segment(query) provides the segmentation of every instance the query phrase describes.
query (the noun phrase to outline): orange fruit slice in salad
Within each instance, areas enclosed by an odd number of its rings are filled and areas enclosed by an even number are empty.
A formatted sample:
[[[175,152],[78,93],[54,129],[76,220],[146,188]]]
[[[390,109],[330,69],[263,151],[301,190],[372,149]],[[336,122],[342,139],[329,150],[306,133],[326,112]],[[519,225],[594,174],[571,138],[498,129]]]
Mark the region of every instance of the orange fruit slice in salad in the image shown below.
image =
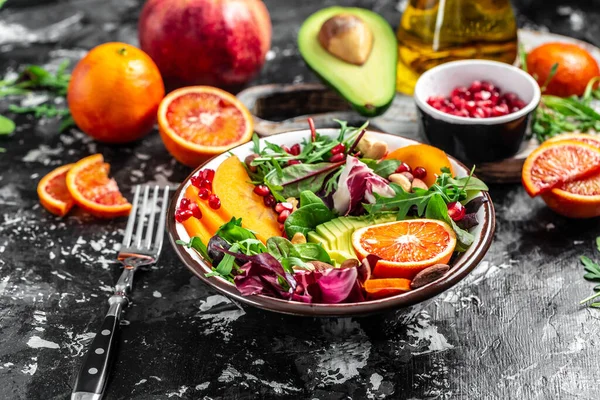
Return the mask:
[[[378,278],[400,278],[411,279],[419,272],[425,268],[435,264],[447,264],[451,258],[457,242],[455,233],[449,225],[442,221],[427,219],[415,219],[387,223],[364,227],[355,231],[352,236],[353,247],[359,259],[364,259],[369,253],[381,257],[374,268],[373,275]]]
[[[110,165],[104,162],[102,154],[96,154],[82,159],[73,165],[66,175],[66,185],[75,202],[82,208],[91,214],[98,217],[105,218],[110,218],[129,215],[132,206],[121,194],[115,180],[108,177]]]
[[[385,158],[388,159],[395,159],[403,162],[409,165],[413,170],[418,167],[422,167],[426,169],[427,174],[423,180],[429,187],[436,182],[437,176],[441,174],[441,168],[448,168],[454,177],[453,168],[449,159],[444,151],[430,145],[424,144],[416,144],[399,148],[389,153]]]
[[[192,86],[173,91],[162,100],[158,110],[158,122],[160,135],[168,151],[180,162],[191,167],[196,167],[211,157],[250,140],[253,132],[253,122],[251,114],[245,106],[233,95],[220,89],[206,86]]]
[[[591,218],[600,216],[600,172],[583,179],[563,184],[557,188],[553,189],[549,192],[542,194],[542,198],[549,207],[558,214],[571,218]]]
[[[73,198],[69,192],[66,183],[66,177],[67,173],[74,164],[67,164],[55,169],[43,177],[38,184],[37,191],[42,206],[51,213],[62,217],[68,213],[75,203]]]
[[[383,279],[370,279],[364,282],[364,288],[367,294],[368,300],[373,300],[392,296],[407,292],[411,290],[410,283],[412,282],[408,279],[400,278],[387,278]]]
[[[531,153],[524,162],[522,173],[522,182],[525,189],[530,196],[535,196],[548,191],[562,184],[583,178],[592,174],[600,169],[600,149],[579,141],[566,140],[547,143],[543,144]]]

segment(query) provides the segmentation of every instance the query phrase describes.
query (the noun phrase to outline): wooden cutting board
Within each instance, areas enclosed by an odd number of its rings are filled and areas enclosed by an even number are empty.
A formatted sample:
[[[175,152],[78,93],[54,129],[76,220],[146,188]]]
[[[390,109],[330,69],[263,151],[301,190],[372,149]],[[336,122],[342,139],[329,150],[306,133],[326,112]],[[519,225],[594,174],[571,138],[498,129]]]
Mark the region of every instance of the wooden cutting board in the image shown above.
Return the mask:
[[[251,87],[239,93],[238,98],[246,105],[253,115],[256,131],[261,137],[287,131],[307,128],[307,117],[313,118],[317,127],[325,128],[338,126],[334,119],[344,120],[355,126],[360,125],[368,119],[353,111],[348,104],[332,90],[321,84],[271,84]],[[422,141],[427,141],[419,135],[416,111],[412,97],[401,94],[397,94],[390,108],[381,116],[370,119],[370,125],[372,129],[407,137]],[[521,181],[521,171],[524,160],[539,144],[536,139],[529,139],[523,143],[518,154],[505,160],[477,165],[476,172],[479,177],[491,183],[516,183]],[[544,43],[556,41],[574,43],[584,47],[600,62],[600,49],[588,43],[564,36],[543,32],[519,30],[519,41],[528,51]]]

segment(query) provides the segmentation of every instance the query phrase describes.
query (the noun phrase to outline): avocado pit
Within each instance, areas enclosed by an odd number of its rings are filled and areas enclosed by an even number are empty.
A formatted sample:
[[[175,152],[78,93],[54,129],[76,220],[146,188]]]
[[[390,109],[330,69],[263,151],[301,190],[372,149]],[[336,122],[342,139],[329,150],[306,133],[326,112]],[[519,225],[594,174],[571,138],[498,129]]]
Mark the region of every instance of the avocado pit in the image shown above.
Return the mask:
[[[330,18],[323,23],[319,32],[318,37],[319,42],[324,49],[334,56],[342,60],[355,65],[363,65],[368,59],[373,47],[373,35],[368,25],[360,18],[354,15],[348,14],[339,14]]]

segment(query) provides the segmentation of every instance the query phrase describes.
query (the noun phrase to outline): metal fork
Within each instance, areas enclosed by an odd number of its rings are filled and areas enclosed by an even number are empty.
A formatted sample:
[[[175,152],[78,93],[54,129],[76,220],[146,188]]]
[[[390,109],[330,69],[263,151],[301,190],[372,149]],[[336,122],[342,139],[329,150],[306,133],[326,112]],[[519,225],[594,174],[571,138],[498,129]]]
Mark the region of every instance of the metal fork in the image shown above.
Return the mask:
[[[152,198],[149,203],[149,186],[144,186],[141,207],[138,207],[142,188],[139,184],[135,190],[133,202],[121,248],[117,258],[125,268],[115,286],[114,293],[109,299],[109,310],[100,329],[92,342],[84,359],[71,396],[71,400],[98,400],[102,398],[109,375],[109,368],[115,352],[116,339],[123,309],[130,301],[128,297],[132,290],[134,273],[139,267],[154,264],[158,259],[163,243],[166,213],[168,202],[169,188],[165,187],[158,221],[155,220],[158,200],[160,190],[158,186],[154,187]],[[143,237],[145,218],[149,214],[145,237]],[[153,240],[153,229],[157,222],[156,234]],[[136,226],[135,236],[132,234]]]

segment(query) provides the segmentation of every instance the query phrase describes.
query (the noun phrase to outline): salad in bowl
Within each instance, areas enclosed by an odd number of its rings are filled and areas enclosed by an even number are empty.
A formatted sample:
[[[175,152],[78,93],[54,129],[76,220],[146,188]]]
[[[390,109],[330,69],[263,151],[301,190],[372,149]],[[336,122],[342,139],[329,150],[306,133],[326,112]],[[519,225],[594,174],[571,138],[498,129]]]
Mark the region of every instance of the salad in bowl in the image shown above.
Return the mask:
[[[280,312],[323,315],[362,314],[416,303],[439,293],[462,279],[481,259],[491,243],[494,227],[494,213],[486,185],[469,170],[437,148],[400,137],[367,130],[367,126],[351,127],[339,120],[340,128],[316,130],[309,118],[309,130],[281,134],[242,145],[211,160],[196,170],[180,187],[171,204],[168,231],[179,256],[199,277],[225,294],[247,303]]]

